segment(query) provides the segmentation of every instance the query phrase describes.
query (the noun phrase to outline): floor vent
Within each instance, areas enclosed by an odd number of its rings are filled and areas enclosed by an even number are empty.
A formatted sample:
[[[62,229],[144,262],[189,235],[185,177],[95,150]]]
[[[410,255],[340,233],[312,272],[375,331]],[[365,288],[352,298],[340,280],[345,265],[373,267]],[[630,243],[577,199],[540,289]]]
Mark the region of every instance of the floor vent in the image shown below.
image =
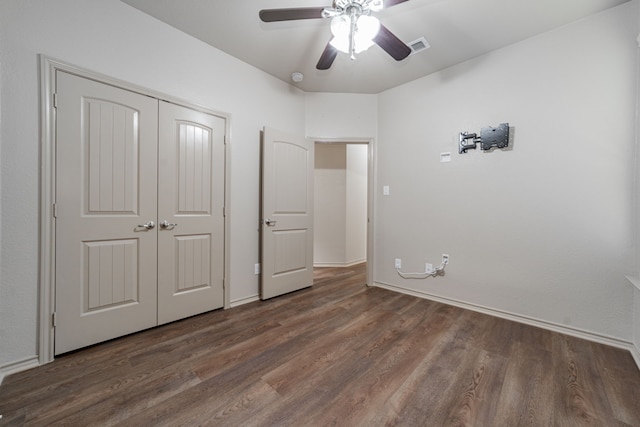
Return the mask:
[[[426,37],[422,37],[409,43],[408,44],[408,45],[411,49],[411,55],[418,53],[427,49],[431,46],[430,45],[425,38]]]

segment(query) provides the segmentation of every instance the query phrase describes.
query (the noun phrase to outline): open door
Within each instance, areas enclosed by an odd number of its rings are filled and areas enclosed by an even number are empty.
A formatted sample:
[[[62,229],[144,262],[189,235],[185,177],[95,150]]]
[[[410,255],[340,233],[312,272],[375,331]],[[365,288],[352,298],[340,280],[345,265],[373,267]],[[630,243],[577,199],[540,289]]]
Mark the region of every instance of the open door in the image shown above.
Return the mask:
[[[261,299],[267,299],[311,286],[313,282],[313,196],[314,142],[299,136],[288,135],[282,132],[265,127],[262,136],[262,171],[261,256],[262,273],[261,278]]]

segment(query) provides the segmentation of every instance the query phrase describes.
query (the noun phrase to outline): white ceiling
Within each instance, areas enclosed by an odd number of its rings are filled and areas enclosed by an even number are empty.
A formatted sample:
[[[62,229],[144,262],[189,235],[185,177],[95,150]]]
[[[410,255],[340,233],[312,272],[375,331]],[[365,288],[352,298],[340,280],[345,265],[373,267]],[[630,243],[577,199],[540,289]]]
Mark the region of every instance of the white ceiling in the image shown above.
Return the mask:
[[[259,9],[320,6],[331,6],[331,0],[121,0],[126,3],[229,54],[303,90],[309,92],[377,93],[502,47],[623,3],[629,0],[410,0],[375,14],[383,24],[407,44],[424,36],[430,44],[430,48],[397,62],[376,45],[359,55],[355,61],[350,60],[347,54],[340,53],[329,70],[319,71],[314,68],[330,37],[329,21],[322,19],[267,23],[262,23],[258,17]],[[300,83],[292,83],[290,76],[295,71],[303,72],[305,79]]]

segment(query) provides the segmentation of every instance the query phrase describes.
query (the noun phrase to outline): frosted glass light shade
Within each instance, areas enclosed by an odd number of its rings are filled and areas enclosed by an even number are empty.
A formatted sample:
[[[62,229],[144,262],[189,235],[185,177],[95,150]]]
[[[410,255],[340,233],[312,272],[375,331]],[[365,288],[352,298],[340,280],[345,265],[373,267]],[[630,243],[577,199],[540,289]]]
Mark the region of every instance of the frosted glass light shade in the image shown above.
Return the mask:
[[[371,40],[378,34],[380,27],[380,23],[378,19],[374,17],[366,15],[358,17],[357,24],[357,34],[361,37]]]
[[[363,15],[357,18],[355,34],[353,36],[355,53],[360,53],[366,50],[374,44],[373,39],[378,34],[380,27],[379,19],[367,15]],[[331,30],[334,37],[329,43],[334,47],[340,51],[347,53],[351,53],[349,50],[349,38],[351,31],[351,25],[349,17],[341,15],[332,19],[331,26]]]
[[[331,20],[331,31],[334,37],[344,38],[348,39],[350,31],[350,20],[348,16],[344,15],[340,15],[335,17]]]

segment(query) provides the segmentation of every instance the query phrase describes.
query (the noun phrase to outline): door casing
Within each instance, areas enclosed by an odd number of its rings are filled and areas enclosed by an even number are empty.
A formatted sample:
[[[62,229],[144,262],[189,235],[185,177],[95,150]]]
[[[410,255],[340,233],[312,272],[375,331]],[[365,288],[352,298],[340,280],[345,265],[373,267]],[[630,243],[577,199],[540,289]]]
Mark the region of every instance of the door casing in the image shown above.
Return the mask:
[[[58,70],[155,98],[220,117],[225,120],[225,139],[226,143],[225,156],[224,221],[225,238],[224,249],[224,308],[230,307],[230,293],[228,287],[230,280],[230,227],[228,216],[231,172],[229,154],[230,118],[228,114],[193,104],[185,100],[173,97],[59,61],[45,55],[39,55],[40,79],[40,196],[39,223],[39,307],[38,330],[38,363],[43,364],[54,361],[55,257],[55,209],[54,204],[56,197],[55,143],[56,143],[55,77]]]

